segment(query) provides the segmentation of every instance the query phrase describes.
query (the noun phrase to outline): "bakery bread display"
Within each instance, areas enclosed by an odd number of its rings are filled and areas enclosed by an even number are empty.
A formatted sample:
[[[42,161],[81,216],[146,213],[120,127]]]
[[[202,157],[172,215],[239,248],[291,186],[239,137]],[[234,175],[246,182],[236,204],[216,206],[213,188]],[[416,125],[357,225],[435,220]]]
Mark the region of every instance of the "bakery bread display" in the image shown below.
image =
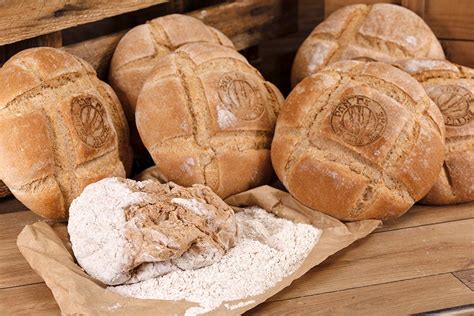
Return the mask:
[[[157,63],[159,59],[187,43],[204,42],[214,43],[233,48],[233,44],[224,34],[212,27],[206,25],[198,19],[189,16],[177,14],[172,14],[151,20],[147,23],[135,27],[125,34],[116,47],[110,66],[109,82],[117,93],[123,106],[129,122],[133,123],[135,118],[134,114],[138,95],[145,80]]]
[[[421,83],[430,97],[440,109],[443,115],[446,128],[446,156],[442,171],[438,180],[428,194],[422,201],[427,204],[449,204],[473,201],[474,197],[474,70],[469,68],[453,64],[447,61],[424,59],[413,59],[399,62],[395,65],[408,72]]]
[[[343,220],[378,219],[389,219],[401,215],[428,192],[438,178],[444,159],[444,127],[442,115],[437,107],[429,98],[420,84],[408,74],[390,65],[377,62],[341,61],[328,66],[319,73],[305,79],[295,87],[288,97],[279,115],[272,147],[272,162],[278,177],[293,196],[305,205]]]
[[[197,183],[209,185],[221,198],[267,183],[272,174],[270,158],[270,146],[277,114],[283,99],[277,88],[262,77],[258,71],[249,64],[245,58],[233,49],[209,43],[186,44],[174,52],[162,58],[147,79],[139,95],[136,112],[136,124],[142,140],[153,158],[159,173],[168,180],[186,186]]]
[[[73,250],[77,261],[88,274],[106,284],[111,285],[126,283],[132,283],[166,274],[172,271],[197,269],[217,262],[236,243],[237,225],[233,210],[207,187],[200,185],[184,188],[172,183],[164,184],[151,180],[140,182],[117,178],[107,178],[87,186],[81,195],[72,202],[68,227]]]
[[[292,85],[294,86],[304,78],[321,70],[326,65],[341,60],[357,59],[371,61],[394,62],[398,60],[410,58],[423,58],[444,59],[444,54],[441,45],[425,22],[413,12],[398,5],[386,4],[379,4],[369,5],[360,4],[343,7],[331,14],[327,19],[317,26],[299,48],[295,58],[292,70]]]
[[[128,144],[128,129],[126,120],[120,104],[112,89],[106,84],[98,79],[92,67],[82,60],[61,50],[50,48],[34,48],[25,50],[11,58],[0,70],[0,84],[2,90],[0,100],[0,177],[19,200],[34,212],[49,219],[60,220],[67,219],[67,210],[73,199],[78,196],[86,185],[108,176],[125,176],[131,164],[131,151]]]

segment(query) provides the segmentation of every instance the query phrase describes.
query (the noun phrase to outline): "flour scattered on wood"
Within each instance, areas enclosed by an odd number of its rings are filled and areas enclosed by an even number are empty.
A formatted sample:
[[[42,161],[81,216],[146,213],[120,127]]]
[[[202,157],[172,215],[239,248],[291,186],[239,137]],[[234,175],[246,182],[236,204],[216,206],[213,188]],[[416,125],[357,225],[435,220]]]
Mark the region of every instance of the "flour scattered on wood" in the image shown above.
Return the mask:
[[[300,266],[320,237],[321,231],[311,225],[303,224],[297,224],[285,219],[278,218],[262,209],[253,207],[236,214],[239,231],[237,243],[220,261],[211,265],[197,270],[175,271],[163,276],[130,285],[125,285],[107,288],[112,291],[127,296],[145,299],[182,300],[197,303],[201,306],[189,308],[185,315],[198,315],[214,310],[225,302],[224,306],[230,310],[254,303],[251,300],[234,304],[229,302],[261,294],[278,283],[285,277],[292,273]],[[176,199],[173,203],[181,203]]]

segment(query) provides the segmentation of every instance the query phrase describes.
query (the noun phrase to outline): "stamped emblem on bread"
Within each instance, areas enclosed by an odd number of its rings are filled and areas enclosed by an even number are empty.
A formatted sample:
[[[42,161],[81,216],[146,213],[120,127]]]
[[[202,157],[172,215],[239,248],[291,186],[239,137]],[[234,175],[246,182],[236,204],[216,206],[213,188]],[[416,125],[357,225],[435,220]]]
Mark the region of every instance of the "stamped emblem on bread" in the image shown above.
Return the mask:
[[[342,100],[335,108],[331,114],[331,125],[334,132],[347,143],[356,146],[364,146],[373,143],[381,137],[385,129],[387,121],[386,113],[381,105],[377,102],[364,96],[358,95],[354,96],[350,96]]]
[[[220,78],[218,86],[218,94],[221,101],[225,107],[240,119],[248,121],[256,119],[261,116],[264,110],[264,107],[260,97],[260,94],[256,85],[248,80],[243,74],[236,72],[230,72],[225,74]]]
[[[465,88],[455,85],[439,85],[428,91],[429,95],[438,106],[443,114],[446,126],[462,126],[470,122],[473,116],[471,106],[474,102],[471,92]]]
[[[71,104],[71,113],[75,129],[81,141],[92,147],[101,147],[109,138],[111,134],[111,130],[108,122],[106,118],[106,113],[104,107],[96,97],[89,95],[85,96],[77,96],[72,99]]]

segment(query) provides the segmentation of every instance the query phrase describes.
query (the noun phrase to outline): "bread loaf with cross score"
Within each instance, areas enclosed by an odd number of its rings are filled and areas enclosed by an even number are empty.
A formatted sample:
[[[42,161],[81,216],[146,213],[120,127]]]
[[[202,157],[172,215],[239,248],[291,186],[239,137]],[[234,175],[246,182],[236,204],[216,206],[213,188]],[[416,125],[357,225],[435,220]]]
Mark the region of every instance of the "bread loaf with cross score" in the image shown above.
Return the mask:
[[[396,66],[409,73],[422,84],[428,94],[442,112],[446,128],[446,143],[445,147],[446,157],[440,176],[434,186],[422,201],[427,204],[442,205],[474,201],[474,70],[467,67],[456,65],[445,60],[419,59],[411,59],[398,62]]]
[[[25,50],[12,57],[0,70],[0,85],[3,89],[0,99],[0,177],[19,200],[34,212],[48,219],[59,220],[67,219],[69,206],[73,199],[78,196],[86,185],[109,176],[124,176],[131,167],[132,155],[129,145],[128,127],[121,105],[112,89],[105,83],[98,79],[93,68],[84,61],[59,49],[42,47]]]
[[[272,149],[272,163],[279,178],[293,196],[305,205],[343,220],[388,219],[400,216],[429,191],[438,178],[444,159],[444,125],[441,113],[418,82],[408,74],[390,65],[378,62],[340,61],[325,68],[319,73],[306,78],[295,87],[288,97],[278,118]]]
[[[256,69],[249,64],[245,58],[233,49],[210,43],[194,43],[185,45],[169,55],[162,58],[147,79],[138,98],[136,113],[136,124],[143,142],[156,164],[156,169],[165,179],[183,186],[194,184],[204,184],[212,188],[221,198],[247,190],[267,182],[272,174],[270,158],[270,148],[276,119],[283,97],[274,85],[266,81]]]

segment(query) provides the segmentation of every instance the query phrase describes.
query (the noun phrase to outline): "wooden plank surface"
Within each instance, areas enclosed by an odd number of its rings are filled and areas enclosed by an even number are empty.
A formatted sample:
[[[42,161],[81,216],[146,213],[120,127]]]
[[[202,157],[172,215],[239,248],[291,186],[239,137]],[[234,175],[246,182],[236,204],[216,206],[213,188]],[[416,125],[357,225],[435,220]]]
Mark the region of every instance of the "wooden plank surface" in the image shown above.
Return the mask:
[[[283,0],[245,0],[212,6],[205,9],[187,13],[222,31],[232,40],[236,48],[240,50],[250,47],[257,44],[265,39],[269,39],[296,31],[297,26],[296,19],[296,14],[294,2]],[[109,62],[114,50],[120,39],[126,32],[118,32],[90,40],[85,41],[65,47],[65,50],[82,58],[91,63],[98,72],[100,78],[105,78]]]
[[[473,258],[474,224],[473,203],[444,207],[417,206],[408,214],[377,232],[343,250],[309,272],[286,289],[249,314],[269,314],[290,312],[296,314],[312,314],[317,312],[322,314],[355,312],[356,314],[381,313],[385,305],[389,304],[403,313],[425,311],[450,307],[474,302],[473,291],[469,288],[473,281],[474,262]],[[15,199],[8,199],[0,203],[0,311],[4,308],[13,314],[29,311],[48,314],[55,314],[59,312],[49,290],[37,275],[29,267],[16,248],[15,241],[17,235],[22,226],[35,221],[39,218],[30,212],[20,211],[23,207]],[[20,300],[20,304],[11,304],[13,299]],[[405,307],[400,307],[405,302]]]
[[[248,315],[366,315],[404,315],[468,304],[472,304],[474,300],[474,293],[450,274],[439,275],[403,281],[389,283],[354,289],[299,298],[288,301],[287,300],[262,304],[251,311]]]
[[[474,202],[462,204],[451,207],[445,207],[422,205],[418,204],[414,206],[405,214],[401,217],[393,220],[384,222],[382,227],[377,230],[377,232],[386,231],[404,228],[414,227],[433,224],[453,221],[465,219],[474,218]],[[446,211],[454,207],[455,211]]]
[[[468,287],[473,291],[474,291],[474,269],[468,269],[470,270],[461,271],[453,273],[453,275],[457,278]]]
[[[23,1],[10,0],[0,2],[0,45],[4,45],[25,39],[79,25],[103,19],[112,16],[145,8],[161,3],[166,2],[166,0],[113,0],[107,1],[85,0],[51,1],[21,0]]]
[[[400,315],[421,312],[471,304],[474,302],[474,293],[467,288],[449,273],[433,276],[342,291],[309,296],[304,296],[289,300],[266,302],[246,313],[245,315],[334,315],[336,314],[369,315]],[[60,315],[60,311],[49,289],[44,283],[0,290],[0,307],[7,315],[30,314],[34,311],[34,315]],[[20,297],[22,304],[17,304]]]
[[[51,292],[44,282],[37,284],[29,285],[5,289],[0,289],[0,310],[2,315],[60,315],[60,311],[58,305],[57,305]]]
[[[39,220],[39,217],[28,211],[23,211],[6,214],[1,214],[0,221],[0,288],[10,287],[33,283],[41,282],[42,280],[30,267],[24,259],[16,246],[16,238],[25,225],[31,224]]]
[[[433,275],[470,269],[474,268],[473,248],[474,234],[474,219],[458,221],[376,233],[356,242],[349,247],[331,257],[321,265],[309,271],[304,277],[297,280],[288,288],[274,296],[271,300],[279,300],[342,290]]]

